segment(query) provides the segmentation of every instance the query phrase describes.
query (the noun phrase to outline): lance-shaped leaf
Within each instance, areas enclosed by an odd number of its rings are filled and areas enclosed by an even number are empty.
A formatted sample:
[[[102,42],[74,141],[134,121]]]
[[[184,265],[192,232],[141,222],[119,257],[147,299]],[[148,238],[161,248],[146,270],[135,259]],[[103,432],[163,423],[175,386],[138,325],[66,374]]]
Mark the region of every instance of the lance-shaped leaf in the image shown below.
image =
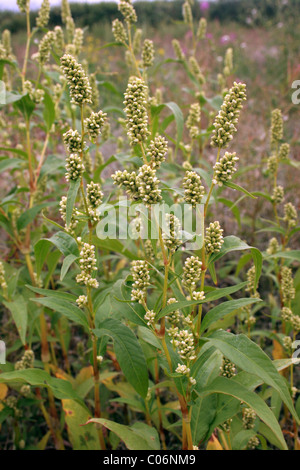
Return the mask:
[[[148,381],[147,366],[143,351],[135,335],[129,328],[119,321],[111,318],[105,320],[98,329],[94,330],[95,335],[100,338],[104,335],[109,336],[114,342],[114,347],[117,359],[124,374],[128,381],[140,395],[144,398],[146,397],[148,389]]]
[[[202,397],[216,393],[228,395],[244,402],[255,411],[257,415],[268,427],[277,440],[283,450],[287,450],[287,446],[280,427],[273,413],[260,396],[248,390],[243,385],[224,377],[218,377],[208,386],[197,394]]]
[[[275,366],[271,360],[262,350],[259,346],[243,334],[237,335],[221,330],[220,330],[213,333],[208,339],[209,342],[223,353],[226,358],[233,362],[236,366],[249,373],[257,376],[261,378],[263,382],[269,385],[275,389],[294,417],[297,422],[300,422],[293,404],[287,384],[285,380],[278,372]]]

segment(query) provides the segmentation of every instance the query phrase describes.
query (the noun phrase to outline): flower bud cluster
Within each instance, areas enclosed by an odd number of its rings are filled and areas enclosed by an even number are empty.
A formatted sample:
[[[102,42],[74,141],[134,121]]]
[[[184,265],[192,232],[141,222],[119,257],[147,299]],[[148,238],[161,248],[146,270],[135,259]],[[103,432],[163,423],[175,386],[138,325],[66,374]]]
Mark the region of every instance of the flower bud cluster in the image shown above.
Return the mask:
[[[0,260],[0,287],[4,290],[8,289],[7,288],[7,284],[5,278],[5,272],[3,263]]]
[[[193,171],[187,171],[183,180],[184,194],[184,199],[186,203],[191,204],[194,208],[198,204],[200,204],[203,197],[205,193],[205,190],[201,183],[201,178],[199,174]]]
[[[122,22],[119,19],[115,19],[112,24],[112,31],[116,42],[123,43],[121,44],[126,44],[128,39],[127,33]]]
[[[278,252],[279,250],[279,244],[276,238],[274,236],[269,242],[269,243],[268,247],[266,251],[268,255],[272,255]]]
[[[159,180],[156,175],[156,171],[148,165],[146,164],[139,168],[139,171],[136,180],[140,197],[146,205],[150,205],[155,204],[161,201],[162,197],[161,196],[161,191],[158,187]]]
[[[40,66],[42,66],[49,60],[52,47],[53,47],[55,40],[55,33],[52,31],[48,31],[45,35],[41,40],[38,47],[38,51],[37,53],[33,55],[33,58],[37,60]]]
[[[200,85],[203,85],[205,83],[205,79],[203,74],[202,73],[199,65],[195,57],[193,56],[192,55],[189,59],[189,68],[191,73],[198,81]]]
[[[214,175],[213,180],[214,184],[221,186],[232,178],[232,176],[236,171],[236,162],[240,159],[236,155],[236,153],[232,153],[226,152],[224,156],[220,160],[220,161],[215,164],[214,169]]]
[[[244,429],[253,429],[256,416],[256,412],[251,408],[244,408],[243,411],[243,425]]]
[[[60,206],[59,211],[61,215],[62,220],[66,222],[66,213],[67,197],[63,195],[59,204]],[[65,224],[65,230],[70,233],[74,233],[74,231],[78,223],[78,221],[75,217],[75,214],[73,209],[73,211],[70,223],[68,228]]]
[[[81,249],[80,254],[79,264],[81,271],[76,277],[76,281],[79,283],[85,284],[86,286],[96,288],[99,286],[98,281],[94,278],[92,276],[95,271],[97,271],[96,262],[95,249],[94,245],[91,245],[87,243],[84,243]]]
[[[150,285],[150,278],[148,265],[145,260],[134,260],[131,264],[131,273],[134,281],[132,285],[133,289],[131,293],[131,300],[133,301],[138,300],[141,304],[144,301],[146,294],[147,287]]]
[[[280,109],[275,109],[272,111],[271,122],[271,132],[270,130],[271,136],[271,144],[273,145],[277,145],[280,140],[282,140],[283,136],[283,122],[282,113]]]
[[[74,181],[78,180],[81,176],[84,170],[84,166],[80,157],[78,153],[72,153],[66,157],[66,171],[67,169],[65,176],[67,181],[74,180]]]
[[[199,258],[200,257],[194,256],[190,256],[192,257],[187,258],[184,265],[183,272],[183,276],[182,283],[184,287],[188,290],[194,291],[196,287],[197,282],[199,281],[201,277],[201,273],[202,263]]]
[[[210,223],[208,227],[206,229],[206,234],[204,242],[205,242],[205,250],[208,255],[218,252],[219,252],[224,242],[223,235],[223,229],[221,229],[220,225],[221,224],[217,221]]]
[[[132,200],[136,200],[140,199],[139,190],[137,183],[137,175],[135,172],[131,172],[131,173],[126,170],[122,171],[118,170],[112,176],[114,183],[120,187],[122,187],[123,186],[126,191],[126,192]]]
[[[172,43],[173,49],[177,60],[184,61],[185,59],[185,55],[178,40],[174,39],[173,38]]]
[[[72,103],[76,104],[80,106],[85,103],[92,103],[92,90],[87,76],[81,64],[80,64],[69,54],[65,54],[61,59],[61,68],[66,78],[70,90],[70,94],[72,99]]]
[[[89,118],[85,119],[84,123],[88,133],[91,140],[95,140],[98,137],[105,122],[107,117],[107,114],[102,111],[98,111],[100,112],[92,112]]]
[[[125,97],[124,103],[127,120],[127,129],[129,138],[132,146],[145,141],[149,134],[148,127],[147,100],[148,100],[148,89],[143,80],[136,77],[131,77],[128,84],[124,97]]]
[[[236,373],[236,369],[234,364],[228,359],[224,357],[223,358],[222,366],[220,368],[222,377],[223,376],[229,378],[233,377]]]
[[[178,349],[178,352],[180,357],[183,361],[188,362],[192,361],[196,358],[194,341],[193,334],[191,333],[187,330],[182,330],[178,331],[174,338],[173,342],[174,346]]]
[[[160,168],[161,163],[165,161],[165,159],[168,149],[168,144],[165,138],[161,136],[156,136],[150,143],[148,148],[148,152],[147,155],[151,161],[150,164],[153,169]]]
[[[292,228],[296,226],[297,216],[297,211],[295,207],[292,203],[288,203],[284,205],[284,221],[288,223],[289,228]]]
[[[142,57],[143,67],[146,68],[151,66],[154,62],[155,51],[154,48],[153,41],[148,39],[145,39],[143,45],[142,53]]]
[[[118,8],[121,13],[123,16],[125,21],[130,24],[137,22],[137,16],[131,0],[121,0],[119,4],[118,3]]]
[[[284,190],[282,186],[276,186],[273,191],[271,198],[272,198],[272,202],[275,204],[280,204],[283,202],[284,198]]]
[[[206,18],[201,18],[199,21],[198,27],[196,35],[198,40],[204,39],[206,36],[207,26],[207,22]]]
[[[88,299],[86,295],[80,295],[76,300],[76,304],[77,302],[78,307],[82,308],[88,304]]]
[[[211,144],[213,147],[226,148],[233,138],[233,134],[237,131],[236,126],[242,107],[242,103],[246,98],[246,85],[242,83],[237,83],[235,82],[233,86],[225,96],[224,101],[214,123],[214,129],[212,137]]]
[[[150,326],[155,327],[155,321],[156,313],[152,310],[148,310],[144,316],[144,318],[147,322],[147,325]]]
[[[50,13],[50,4],[49,0],[43,0],[41,7],[38,13],[38,15],[36,19],[36,25],[41,28],[46,27],[49,21]]]
[[[82,138],[78,131],[76,130],[70,129],[65,133],[63,135],[63,139],[69,153],[76,153],[81,152],[82,148]]]
[[[17,361],[15,364],[15,370],[22,370],[32,368],[34,367],[34,358],[35,360],[34,352],[31,350],[26,350],[20,361]]]
[[[165,214],[165,224],[166,230],[163,230],[163,232],[162,236],[164,240],[164,242],[167,247],[171,252],[175,252],[177,249],[181,244],[180,236],[181,228],[181,224],[178,218],[173,214]]]
[[[279,149],[279,160],[284,160],[288,159],[290,152],[290,145],[287,143],[282,143]]]
[[[191,105],[189,111],[188,117],[186,123],[186,125],[189,130],[189,132],[191,139],[196,139],[199,135],[200,132],[199,125],[201,118],[201,110],[200,105],[198,102]]]
[[[289,267],[285,266],[283,266],[280,271],[281,277],[281,288],[283,300],[284,303],[289,302],[295,298],[295,290],[294,283],[292,275],[292,271]]]

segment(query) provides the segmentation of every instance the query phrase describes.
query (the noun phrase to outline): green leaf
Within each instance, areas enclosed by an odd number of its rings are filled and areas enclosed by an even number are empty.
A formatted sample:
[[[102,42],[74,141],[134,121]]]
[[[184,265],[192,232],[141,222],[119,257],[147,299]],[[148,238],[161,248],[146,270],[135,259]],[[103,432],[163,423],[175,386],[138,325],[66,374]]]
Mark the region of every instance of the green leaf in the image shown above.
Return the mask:
[[[181,110],[175,102],[170,102],[165,104],[172,112],[174,116],[176,124],[177,135],[176,138],[176,146],[178,147],[179,144],[182,139],[184,124],[184,119],[183,114]]]
[[[235,450],[242,450],[246,448],[249,441],[252,436],[253,438],[256,434],[257,433],[253,430],[242,430],[237,433],[234,437],[232,443],[232,449]],[[279,446],[280,448],[280,443]]]
[[[42,297],[32,299],[34,302],[39,303],[55,311],[60,313],[65,316],[70,320],[87,328],[89,327],[88,321],[82,310],[76,306],[65,300],[55,297]]]
[[[81,183],[81,179],[75,180],[77,181],[71,180],[67,196],[66,213],[66,223],[67,227],[69,227],[71,220],[74,206],[78,191]]]
[[[217,253],[211,256],[209,260],[209,264],[215,262],[221,258],[228,253],[235,251],[250,250],[252,255],[253,260],[255,267],[256,275],[255,282],[256,288],[261,274],[262,266],[262,254],[257,248],[250,246],[244,242],[239,238],[235,236],[229,236],[224,238],[224,242],[220,251]]]
[[[66,292],[63,292],[59,290],[46,289],[34,287],[30,285],[25,286],[30,290],[42,296],[49,297],[55,297],[72,302],[76,302],[77,296]]]
[[[193,300],[189,301],[182,301],[170,304],[166,307],[158,314],[156,318],[157,320],[163,317],[176,310],[185,308],[185,307],[202,304],[206,302],[210,302],[232,294],[238,291],[247,285],[247,281],[236,285],[220,289],[215,289],[211,292],[206,295],[204,300],[197,301]]]
[[[11,313],[22,342],[25,346],[26,342],[26,334],[28,318],[27,306],[27,302],[25,300],[22,296],[15,296],[13,301],[10,302],[6,301],[2,302]]]
[[[44,240],[47,240],[57,247],[60,252],[65,256],[72,254],[78,257],[79,257],[79,251],[78,246],[76,242],[72,236],[67,233],[63,232],[58,232],[55,234],[50,238]]]
[[[126,288],[124,284],[124,280],[120,279],[114,285],[110,295],[111,297],[111,303],[113,308],[116,313],[120,313],[120,315],[135,324],[142,326],[147,326],[147,322],[144,317],[145,313],[145,308],[140,304],[136,302],[131,302],[130,290]]]
[[[210,425],[214,418],[216,413],[217,397],[210,395],[212,396],[198,397],[195,401],[195,403],[192,408],[191,425],[192,435],[194,444],[205,438],[209,430]],[[196,383],[197,390],[201,391],[205,387],[215,379],[220,374],[220,367],[222,364],[222,353],[214,348],[209,346],[200,356],[193,365],[191,369],[191,375],[196,379],[197,385]]]
[[[44,105],[43,117],[46,125],[46,126],[48,133],[51,129],[55,119],[55,107],[53,101],[51,97],[48,93],[45,92],[43,101]]]
[[[271,432],[275,435],[283,450],[287,450],[287,446],[280,427],[272,411],[268,407],[262,398],[258,395],[250,391],[244,386],[225,377],[217,377],[208,387],[204,388],[201,392],[197,392],[199,396],[205,396],[216,393],[228,395],[244,402],[255,411],[258,417],[267,425]]]
[[[206,330],[211,328],[215,322],[236,310],[244,307],[253,303],[261,302],[261,299],[249,298],[243,298],[241,299],[233,300],[225,302],[215,307],[208,312],[204,317],[201,324],[200,333],[204,332]]]
[[[100,418],[93,418],[88,421],[87,424],[92,423],[96,423],[100,424],[104,426],[113,432],[125,443],[126,447],[130,450],[159,450],[158,446],[157,448],[158,438],[157,433],[154,428],[151,428],[145,425],[141,428],[140,426],[133,426],[129,427],[106,419]],[[146,431],[146,426],[148,429]]]
[[[15,101],[14,106],[18,109],[20,110],[26,120],[29,120],[35,108],[35,104],[31,99],[28,94],[21,96],[21,98],[16,100],[13,101]]]
[[[225,331],[219,330],[208,337],[208,341],[222,352],[226,358],[227,358],[243,370],[259,377],[267,384],[274,388],[279,394],[281,398],[297,421],[299,421],[299,419],[293,405],[288,387],[285,380],[278,372],[275,366],[267,355],[263,352],[259,346],[243,334],[235,335]]]
[[[64,259],[61,270],[60,278],[61,282],[64,278],[73,262],[78,258],[77,256],[73,254],[70,254]]]
[[[56,398],[61,399],[67,398],[71,398],[81,403],[83,403],[77,394],[73,389],[71,383],[66,380],[56,378],[49,375],[46,371],[39,369],[35,369],[31,369],[19,370],[15,371],[7,372],[0,374],[0,383],[27,383],[35,387],[50,387],[54,394]]]
[[[103,321],[103,322],[98,329],[94,330],[95,336],[100,337],[106,335],[113,339],[116,356],[122,370],[128,381],[140,395],[144,398],[146,397],[148,389],[148,378],[146,361],[140,345],[135,335],[129,328],[119,321],[110,318]]]
[[[24,160],[16,158],[2,158],[0,162],[0,172],[5,171],[8,169],[14,169],[20,167],[20,165],[24,164]]]
[[[21,214],[17,221],[17,227],[18,231],[22,230],[23,229],[30,223],[34,220],[37,215],[43,208],[51,206],[57,204],[54,202],[48,202],[46,203],[42,203],[35,206],[27,210]]]
[[[290,251],[278,252],[274,254],[266,256],[265,259],[275,258],[279,258],[290,259],[294,261],[299,261],[300,263],[300,250],[292,250]]]
[[[101,450],[96,426],[82,426],[91,418],[91,414],[87,408],[73,400],[67,399],[62,399],[62,406],[65,413],[65,420],[69,439],[72,445],[72,450]]]
[[[36,268],[37,276],[39,277],[49,252],[51,245],[51,244],[48,240],[42,239],[35,244],[34,249],[36,264]]]
[[[236,190],[245,194],[253,199],[256,199],[256,196],[249,192],[245,189],[238,185],[232,182],[228,181],[224,183],[224,186],[226,186],[232,189]]]

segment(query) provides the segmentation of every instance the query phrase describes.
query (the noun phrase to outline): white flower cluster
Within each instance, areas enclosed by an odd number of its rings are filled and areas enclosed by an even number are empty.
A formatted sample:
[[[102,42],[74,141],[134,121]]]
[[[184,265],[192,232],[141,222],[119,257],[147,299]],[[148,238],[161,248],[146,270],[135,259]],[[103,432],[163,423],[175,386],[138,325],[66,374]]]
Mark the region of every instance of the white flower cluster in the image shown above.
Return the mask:
[[[79,262],[81,273],[76,276],[76,280],[78,283],[82,283],[89,287],[97,288],[99,284],[97,280],[91,276],[97,269],[96,264],[95,249],[94,245],[91,245],[87,243],[84,243],[80,252],[80,258]]]
[[[149,326],[153,326],[154,328],[155,322],[156,313],[152,310],[148,310],[144,316],[144,318],[147,322],[148,327]]]
[[[65,176],[67,181],[74,180],[78,180],[81,176],[84,170],[84,166],[82,162],[81,157],[76,153],[71,153],[66,159],[66,171],[67,169]]]
[[[193,334],[191,333],[187,330],[179,330],[174,338],[173,343],[178,349],[178,352],[180,357],[182,360],[188,362],[188,361],[192,361],[197,358],[196,357],[194,346],[194,341]]]
[[[131,293],[131,301],[137,301],[141,304],[144,300],[146,295],[146,290],[150,283],[150,278],[148,266],[147,262],[144,260],[134,260],[131,264],[131,272],[133,279],[134,283],[132,284],[133,289]]]

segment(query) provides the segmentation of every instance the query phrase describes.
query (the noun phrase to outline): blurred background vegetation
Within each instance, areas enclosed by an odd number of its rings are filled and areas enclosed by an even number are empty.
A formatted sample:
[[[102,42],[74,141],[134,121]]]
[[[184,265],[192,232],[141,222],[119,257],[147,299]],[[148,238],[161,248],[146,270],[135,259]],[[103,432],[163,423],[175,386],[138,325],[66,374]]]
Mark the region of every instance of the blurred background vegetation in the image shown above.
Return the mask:
[[[199,1],[195,3],[193,7],[194,18],[198,20],[205,10],[205,14],[210,21],[217,20],[221,22],[236,22],[251,27],[265,25],[271,26],[275,22],[294,19],[295,27],[296,27],[300,12],[300,4],[299,0],[221,0],[211,3],[207,10],[199,8]],[[182,8],[183,0],[175,0],[173,1],[139,1],[135,2],[135,6],[140,24],[150,26],[155,28],[173,24],[182,21]],[[77,3],[71,3],[72,14],[76,24],[81,27],[87,26],[100,36],[106,33],[106,29],[103,26],[111,23],[113,19],[119,16],[116,2],[101,2],[97,4]],[[21,14],[8,11],[2,11],[0,18],[0,29],[9,28],[13,34],[24,28],[25,17]],[[60,6],[51,8],[51,14],[49,27],[61,24]],[[33,21],[38,12],[31,12]],[[204,4],[208,2],[200,2]]]

